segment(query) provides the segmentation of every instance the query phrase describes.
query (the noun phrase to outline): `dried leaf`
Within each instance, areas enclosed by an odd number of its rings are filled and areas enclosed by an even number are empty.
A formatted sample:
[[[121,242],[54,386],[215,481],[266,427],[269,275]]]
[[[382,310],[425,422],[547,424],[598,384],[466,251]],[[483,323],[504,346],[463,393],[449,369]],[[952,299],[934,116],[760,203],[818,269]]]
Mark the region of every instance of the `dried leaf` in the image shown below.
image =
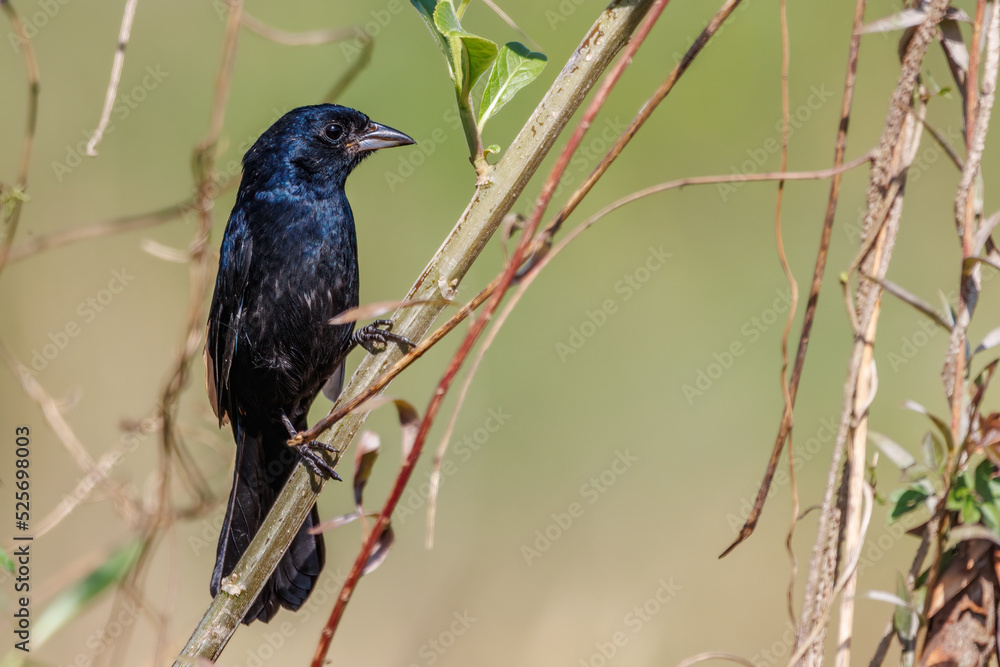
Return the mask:
[[[982,401],[995,373],[997,366],[1000,361],[995,359],[982,369],[972,383],[975,388],[975,392],[970,403],[970,413],[976,417],[979,413],[979,409]]]
[[[922,23],[926,16],[925,10],[918,8],[909,8],[897,13],[872,22],[862,27],[859,33],[864,34],[887,32],[914,27]],[[945,15],[945,20],[970,22],[967,14],[960,9],[948,8]]]
[[[997,346],[1000,342],[1000,326],[987,333],[973,352],[974,355]]]
[[[371,474],[375,462],[379,456],[380,440],[378,435],[371,431],[364,431],[359,438],[355,453],[355,466],[353,487],[356,506],[361,510],[363,491]]]
[[[961,94],[964,100],[966,93],[966,80],[969,62],[969,54],[965,45],[957,20],[944,19],[939,26],[942,35],[941,44],[953,76]]]
[[[953,325],[945,321],[930,304],[896,284],[890,281],[881,279],[875,276],[862,274],[865,278],[874,282],[901,300],[910,305],[931,319],[947,331],[951,331]]]
[[[862,597],[877,601],[889,603],[906,610],[911,610],[910,603],[895,594],[884,591],[873,590],[862,593]]]
[[[937,453],[938,444],[935,440],[930,432],[926,432],[922,440],[922,449],[925,465],[931,470],[938,470],[941,460]]]
[[[187,263],[190,259],[190,255],[187,251],[167,246],[160,243],[152,239],[144,238],[140,243],[141,249],[152,256],[165,261],[176,263]]]
[[[937,428],[942,435],[949,450],[953,450],[954,446],[949,426],[943,421],[931,413],[923,405],[911,400],[905,400],[902,405],[903,408],[922,414],[928,417]]]
[[[363,517],[367,518],[375,518],[379,515],[376,513],[368,513],[363,515],[358,511],[357,511],[331,518],[311,528],[308,532],[314,535],[326,532],[350,523]]]
[[[925,17],[925,13],[918,9],[907,8],[897,13],[872,22],[864,26],[860,30],[861,34],[867,34],[883,32],[889,32],[913,27],[921,24]]]
[[[965,542],[940,578],[931,596],[931,604],[929,610],[929,617],[936,615],[946,604],[954,599],[965,588],[970,584],[987,555],[992,553],[992,543],[984,540],[974,540]]]
[[[976,232],[973,243],[972,255],[977,255],[982,251],[985,246],[987,239],[991,236],[992,232],[1000,222],[1000,210],[985,220]]]
[[[962,542],[976,540],[981,540],[990,542],[997,546],[1000,546],[1000,537],[995,534],[985,526],[977,524],[966,524],[950,529],[948,537],[947,550],[952,549]]]
[[[955,323],[955,314],[953,309],[951,306],[947,296],[940,290],[938,290],[939,297],[942,303],[944,311],[944,321],[949,324],[948,328],[949,332],[954,327]]]
[[[869,431],[868,436],[883,454],[898,468],[904,472],[916,464],[915,458],[904,448],[899,444],[890,438],[880,433],[873,431]]]
[[[395,405],[400,422],[402,441],[402,459],[406,460],[415,441],[421,422],[419,414],[412,404],[402,399],[383,396],[370,399],[357,408],[359,412],[374,410],[390,402]]]
[[[996,574],[996,551],[990,541],[975,540],[961,544],[933,592],[921,665],[985,665],[995,652],[996,642],[997,581]]]
[[[367,562],[362,574],[366,575],[374,571],[383,563],[387,556],[389,549],[394,541],[394,533],[390,522],[385,528],[380,535],[373,551]]]
[[[334,325],[340,325],[367,319],[371,319],[398,309],[413,306],[429,304],[447,306],[451,302],[441,299],[417,299],[415,300],[389,301],[375,302],[347,310],[330,319],[328,323]]]

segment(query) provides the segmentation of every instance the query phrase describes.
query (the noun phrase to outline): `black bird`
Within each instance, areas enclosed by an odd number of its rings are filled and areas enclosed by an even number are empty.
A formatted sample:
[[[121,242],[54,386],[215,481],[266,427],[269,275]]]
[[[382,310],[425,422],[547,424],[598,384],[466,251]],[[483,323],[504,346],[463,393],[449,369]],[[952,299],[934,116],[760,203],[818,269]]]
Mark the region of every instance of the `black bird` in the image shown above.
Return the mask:
[[[415,143],[408,135],[372,121],[360,111],[337,105],[326,104],[298,108],[284,115],[257,140],[243,158],[243,177],[221,246],[219,268],[209,319],[205,355],[209,398],[221,425],[230,422],[236,444],[234,481],[220,538],[210,589],[214,597],[260,527],[297,461],[303,460],[315,474],[338,477],[313,448],[323,444],[311,442],[293,449],[286,444],[290,436],[305,429],[308,409],[321,388],[334,397],[339,394],[345,356],[358,343],[371,350],[390,341],[408,345],[406,338],[390,333],[391,322],[382,320],[354,332],[353,324],[329,325],[329,319],[359,304],[359,276],[355,228],[344,182],[353,169],[373,150]],[[324,537],[306,532],[320,521],[315,506],[243,620],[247,624],[256,619],[268,622],[282,606],[296,611],[308,597],[324,565]]]

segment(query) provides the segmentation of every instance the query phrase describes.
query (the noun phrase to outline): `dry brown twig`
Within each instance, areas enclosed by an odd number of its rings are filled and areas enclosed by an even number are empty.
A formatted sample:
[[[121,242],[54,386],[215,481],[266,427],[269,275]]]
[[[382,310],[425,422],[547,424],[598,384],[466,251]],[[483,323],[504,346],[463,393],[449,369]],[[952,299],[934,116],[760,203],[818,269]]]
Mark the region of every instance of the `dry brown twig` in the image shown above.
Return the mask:
[[[798,306],[799,290],[785,252],[782,230],[781,217],[785,180],[778,180],[775,220],[775,235],[779,261],[791,291],[791,300],[788,317],[783,331],[781,343],[782,366],[780,372],[780,385],[784,404],[783,427],[787,425],[789,445],[789,468],[792,499],[791,519],[784,546],[791,562],[786,604],[790,621],[794,622],[794,591],[798,568],[798,563],[793,547],[794,532],[799,512],[798,490],[795,471],[791,431],[794,422],[791,393],[786,374],[788,367],[788,339]],[[782,117],[781,171],[787,171],[789,130],[790,126],[789,78],[790,56],[786,0],[780,0],[779,7],[781,43],[781,83]]]
[[[120,82],[125,60],[125,51],[129,42],[138,0],[126,0],[121,26],[113,60],[111,75],[98,125],[88,142],[86,148],[86,154],[92,157],[97,155],[96,147],[102,138],[108,126]]]
[[[635,28],[650,3],[646,0],[636,3],[617,0],[602,15],[595,27],[603,36],[599,41],[586,37],[522,131],[491,172],[492,184],[488,189],[478,189],[461,219],[412,289],[407,299],[435,299],[458,283],[520,193],[580,101]],[[222,592],[215,598],[177,663],[184,664],[200,656],[217,656],[242,617],[247,605],[275,565],[285,544],[310,508],[320,487],[305,469],[299,465],[292,473],[274,508],[234,571],[233,581],[244,587],[245,593],[237,596]],[[347,400],[393,365],[401,355],[396,349],[365,357],[343,394]],[[412,338],[421,338],[441,310],[440,306],[426,305],[401,310],[393,317],[398,329]],[[345,448],[364,420],[366,413],[350,413],[321,439]]]
[[[325,44],[350,38],[354,35],[354,30],[347,28],[337,28],[300,32],[291,32],[274,27],[252,16],[249,12],[243,11],[240,21],[243,26],[255,33],[273,42],[289,46],[312,46]],[[231,6],[235,3],[230,2]]]
[[[17,40],[24,59],[28,88],[28,103],[26,125],[19,164],[17,178],[13,186],[0,183],[0,219],[5,225],[5,234],[0,247],[0,273],[5,269],[17,229],[26,193],[34,145],[38,113],[38,105],[40,85],[40,76],[36,54],[23,22],[8,0],[3,0],[0,4],[0,8],[7,16]]]
[[[811,284],[794,364],[788,387],[791,408],[793,410],[809,344],[828,256],[834,218],[839,198],[841,179],[838,172],[833,177]],[[847,67],[839,123],[834,150],[834,170],[843,164],[847,140],[847,131],[852,107],[865,4],[865,0],[856,0],[852,32],[849,44]],[[787,408],[783,413],[775,443],[753,506],[738,536],[719,557],[724,557],[752,534],[759,520],[786,440],[789,436],[792,423],[791,416]]]
[[[742,0],[727,0],[712,18],[682,58],[655,92],[640,108],[628,127],[618,138],[588,177],[571,195],[558,213],[532,242],[528,252],[530,266],[520,269],[520,278],[535,264],[543,260],[550,248],[553,238],[564,222],[591,190],[675,85],[707,43],[739,4]],[[508,306],[485,340],[473,362],[462,386],[450,419],[436,451],[432,467],[428,501],[426,546],[432,548],[437,499],[440,483],[441,466],[459,413],[468,390],[484,355],[511,310]],[[514,302],[518,300],[524,290],[520,290]],[[698,184],[693,179],[690,184]],[[721,177],[703,177],[708,179]]]
[[[823,510],[810,564],[810,573],[796,641],[796,653],[807,667],[822,663],[826,624],[833,599],[838,592],[835,585],[841,535],[845,544],[859,548],[863,541],[861,499],[864,489],[865,444],[867,429],[867,411],[874,394],[872,350],[877,328],[881,289],[875,282],[861,281],[855,302],[849,308],[856,310],[860,336],[856,338],[849,361],[840,424],[823,502]],[[862,246],[871,248],[860,263],[863,273],[885,277],[897,233],[903,204],[902,189],[907,169],[919,142],[919,126],[910,107],[922,60],[948,5],[947,0],[933,0],[926,8],[926,17],[908,43],[902,63],[902,70],[889,107],[886,123],[871,172]],[[842,508],[835,500],[841,453],[848,444],[848,465],[844,477],[846,506]],[[854,574],[853,570],[844,583],[849,586]]]
[[[976,233],[975,222],[982,221],[981,198],[975,198],[975,184],[980,170],[991,113],[995,100],[996,84],[1000,62],[1000,13],[995,2],[987,35],[986,57],[981,90],[978,73],[978,48],[985,11],[985,1],[977,3],[977,23],[974,27],[973,45],[976,56],[970,55],[969,71],[966,76],[966,133],[967,155],[955,199],[955,223],[961,240],[962,258],[959,280],[959,297],[941,379],[951,407],[951,436],[953,447],[948,453],[944,476],[944,488],[939,497],[947,498],[965,451],[969,427],[966,405],[965,378],[967,371],[966,347],[968,330],[980,289],[980,262],[973,261],[980,252],[975,246]],[[934,538],[926,590],[934,591],[938,583],[950,523],[944,501],[939,503],[926,529]],[[933,596],[927,593],[923,615],[929,618]]]
[[[628,65],[670,0],[654,0],[619,59],[601,83],[543,185],[532,214],[525,225],[522,237],[513,252],[496,291],[485,305],[483,313],[471,324],[470,329],[445,371],[424,413],[416,438],[394,483],[389,496],[369,536],[365,541],[343,586],[323,632],[312,662],[312,667],[322,667],[333,636],[353,591],[384,531],[388,529],[391,515],[400,499],[445,396],[459,370],[486,326],[528,255],[533,237],[561,179],[572,157],[590,126]]]

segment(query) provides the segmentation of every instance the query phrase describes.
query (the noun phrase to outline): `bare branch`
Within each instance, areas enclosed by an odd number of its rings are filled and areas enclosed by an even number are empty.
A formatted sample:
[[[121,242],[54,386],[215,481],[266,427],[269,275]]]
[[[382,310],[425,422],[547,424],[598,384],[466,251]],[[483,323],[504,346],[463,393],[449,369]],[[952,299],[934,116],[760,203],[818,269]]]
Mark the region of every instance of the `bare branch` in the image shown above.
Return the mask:
[[[86,154],[92,157],[97,155],[96,147],[106,131],[117,94],[125,59],[125,53],[130,37],[138,0],[126,0],[118,41],[113,59],[111,75],[98,125],[86,146]]]
[[[2,0],[0,7],[8,18],[23,54],[28,84],[28,104],[26,125],[16,184],[13,188],[0,183],[0,219],[5,225],[5,234],[0,249],[0,273],[6,265],[17,229],[24,201],[33,150],[38,114],[38,101],[40,86],[40,76],[36,55],[24,24],[8,0]]]
[[[353,29],[345,28],[337,28],[300,32],[290,32],[272,26],[256,18],[244,10],[240,19],[243,26],[255,33],[271,41],[288,46],[311,46],[325,44],[350,38],[354,35]]]
[[[477,189],[467,209],[405,299],[441,299],[443,289],[455,288],[519,196],[567,122],[616,53],[623,47],[651,4],[651,0],[617,0],[606,9],[571,57],[538,107],[492,171],[490,187]],[[276,566],[281,554],[309,511],[323,485],[314,481],[304,466],[296,466],[267,519],[231,576],[243,586],[244,592],[236,596],[220,591],[210,606],[175,665],[190,664],[197,657],[217,658],[257,593]],[[386,372],[402,355],[392,348],[383,354],[366,356],[342,395],[345,403]],[[432,303],[399,311],[393,319],[399,332],[414,340],[422,338],[442,309]],[[324,439],[343,451],[366,419],[367,412],[346,415]]]

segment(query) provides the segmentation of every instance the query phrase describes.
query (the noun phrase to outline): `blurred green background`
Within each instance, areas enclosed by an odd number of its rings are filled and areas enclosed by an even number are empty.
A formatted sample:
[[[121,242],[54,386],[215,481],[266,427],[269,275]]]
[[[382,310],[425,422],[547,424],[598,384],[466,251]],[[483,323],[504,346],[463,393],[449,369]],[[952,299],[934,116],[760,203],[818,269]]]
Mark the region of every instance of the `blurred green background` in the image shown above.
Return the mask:
[[[733,539],[757,490],[780,416],[780,346],[787,286],[774,249],[775,184],[688,188],[647,199],[608,216],[559,257],[532,286],[487,355],[458,420],[438,510],[435,547],[424,549],[428,454],[419,465],[396,523],[397,542],[382,568],[362,581],[332,647],[336,664],[411,665],[667,665],[709,649],[735,652],[762,664],[783,664],[789,654],[786,590],[792,572],[784,544],[790,513],[790,484],[777,482],[756,535],[725,560],[715,558]],[[32,27],[43,80],[37,142],[18,241],[119,216],[160,209],[191,195],[191,150],[206,131],[225,24],[224,2],[140,3],[120,89],[132,105],[118,111],[95,159],[79,157],[99,116],[121,17],[121,4],[21,0],[14,5]],[[66,417],[95,459],[117,445],[121,422],[149,414],[180,344],[188,294],[188,267],[149,255],[140,248],[145,239],[183,250],[195,231],[193,220],[177,220],[155,228],[78,243],[11,264],[0,279],[0,336],[26,365],[71,321],[81,330],[36,376],[66,407]],[[377,25],[372,63],[338,101],[412,135],[421,145],[377,154],[351,177],[348,191],[358,224],[364,302],[401,298],[467,204],[475,183],[444,62],[409,2],[376,0],[356,3],[247,3],[254,16],[285,30]],[[574,216],[575,220],[640,187],[685,176],[779,169],[780,111],[779,3],[746,0]],[[206,607],[218,529],[231,479],[232,437],[213,424],[197,360],[181,407],[184,436],[219,500],[210,518],[178,524],[158,545],[146,597],[157,610],[141,617],[123,665],[152,665],[155,639],[164,627],[171,655],[181,648]],[[867,173],[863,168],[845,176],[824,292],[796,412],[795,442],[801,507],[820,502],[832,446],[831,424],[839,413],[850,336],[837,279],[855,254]],[[792,133],[788,164],[792,170],[830,167],[854,3],[790,3]],[[243,31],[225,122],[223,168],[282,111],[318,101],[352,62],[352,47],[284,47]],[[959,173],[928,137],[913,171],[890,278],[933,303],[957,286],[959,253],[952,204]],[[909,307],[886,298],[877,347],[880,381],[870,425],[916,451],[927,421],[898,407],[908,397],[944,413],[939,372],[946,340]],[[672,2],[589,133],[559,195],[566,198],[699,33],[716,3]],[[327,535],[328,563],[310,614],[282,612],[272,624],[240,628],[221,658],[222,665],[302,664],[311,656],[338,585],[359,547],[360,528],[353,524]],[[55,594],[129,540],[129,529],[100,490],[34,546],[32,608],[36,618]],[[486,127],[485,141],[506,147],[604,5],[600,2],[507,0],[501,4],[548,56],[549,67]],[[49,513],[82,475],[7,369],[0,373],[0,435],[11,444],[15,424],[33,428],[33,518]],[[897,35],[864,37],[848,152],[852,159],[875,145],[898,72]],[[825,181],[788,184],[783,217],[787,253],[803,293],[807,291],[829,186]],[[0,51],[0,179],[15,179],[26,108],[23,64],[9,35]],[[107,594],[31,657],[47,665],[103,663],[99,636],[112,605]],[[907,568],[917,541],[890,531],[881,505],[872,519],[859,590],[895,590],[896,570]],[[454,335],[397,381],[391,391],[423,409],[456,343]],[[380,410],[368,423],[385,445],[366,496],[378,508],[396,472],[399,431],[392,414]],[[157,458],[155,435],[147,437],[112,474],[149,496]],[[858,599],[855,661],[866,661],[892,610],[884,603]],[[464,20],[469,29],[500,42],[520,38],[482,3],[473,1]],[[462,284],[459,299],[470,297],[502,268],[503,248],[494,241]],[[959,100],[955,95],[933,99],[928,118],[960,147]],[[349,486],[329,484],[319,503],[323,518],[351,510]],[[817,520],[812,512],[796,530],[800,594]],[[995,291],[988,284],[970,337],[975,341],[997,324]],[[0,517],[13,507],[13,447],[2,445]],[[135,277],[98,313],[80,307],[107,287],[116,270]],[[937,46],[930,50],[925,70],[943,87],[952,84]],[[211,247],[217,247],[234,195],[219,198]],[[885,496],[898,485],[894,469],[881,464],[878,490]],[[898,2],[871,1],[867,21],[897,11]],[[537,177],[514,210],[527,214],[542,179]],[[642,272],[653,251],[671,254],[655,271]],[[630,293],[622,285],[626,275],[645,281]],[[448,412],[444,412],[428,445],[436,446]],[[483,430],[496,413],[504,423],[491,434]],[[986,184],[998,162],[987,150]],[[320,397],[313,419],[329,408]]]

